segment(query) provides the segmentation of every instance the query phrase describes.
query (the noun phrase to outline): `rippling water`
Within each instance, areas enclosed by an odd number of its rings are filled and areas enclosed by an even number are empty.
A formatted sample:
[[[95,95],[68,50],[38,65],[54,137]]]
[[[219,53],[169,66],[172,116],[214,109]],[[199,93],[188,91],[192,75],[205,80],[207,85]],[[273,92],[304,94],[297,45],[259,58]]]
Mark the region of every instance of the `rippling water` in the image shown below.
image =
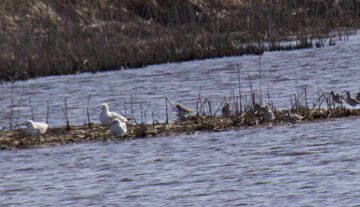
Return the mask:
[[[67,145],[49,148],[8,151],[0,151],[0,206],[210,206],[357,206],[360,202],[360,162],[360,143],[358,129],[360,119],[297,125],[297,127],[277,126],[271,129],[260,127],[214,133],[207,133],[125,141]],[[62,110],[64,98],[68,98],[71,124],[82,124],[86,119],[86,105],[88,96],[92,95],[90,102],[91,119],[97,123],[98,110],[97,106],[106,101],[113,110],[129,114],[130,104],[125,107],[124,102],[129,100],[132,92],[134,102],[144,101],[143,110],[153,111],[157,119],[164,120],[164,96],[169,97],[172,102],[184,104],[194,109],[199,91],[204,96],[211,96],[215,103],[230,92],[230,88],[237,89],[237,64],[241,64],[241,87],[246,93],[249,84],[248,75],[252,78],[254,86],[259,89],[259,56],[245,56],[149,66],[143,69],[40,78],[1,86],[0,104],[6,109],[10,106],[12,93],[14,103],[19,122],[30,118],[29,101],[30,97],[38,120],[44,121],[46,116],[46,103],[50,106],[50,126],[65,124]],[[262,89],[269,85],[271,97],[278,108],[289,108],[289,94],[296,91],[297,87],[307,87],[309,100],[317,96],[318,86],[325,91],[334,90],[341,92],[351,90],[354,94],[359,90],[360,68],[360,35],[354,35],[347,41],[338,42],[337,46],[284,52],[267,52],[262,57]],[[0,126],[6,126],[7,121],[2,111]],[[140,110],[138,104],[133,105],[137,117]]]
[[[262,128],[252,128],[215,133],[123,141],[112,143],[100,143],[68,145],[51,148],[11,151],[1,151],[0,204],[5,206],[113,206],[117,204],[124,206],[328,206],[349,206],[360,203],[360,162],[360,143],[357,128],[360,120],[346,120],[312,124],[304,124],[297,127],[281,126],[272,129]]]
[[[168,97],[174,103],[181,103],[195,110],[198,95],[211,96],[214,108],[219,105],[223,96],[229,96],[230,88],[237,93],[238,85],[237,64],[241,66],[240,81],[243,92],[249,94],[249,76],[255,89],[259,90],[259,56],[245,56],[241,57],[230,57],[172,64],[153,65],[143,69],[114,71],[95,74],[84,74],[48,77],[16,82],[12,85],[4,85],[0,86],[2,93],[0,97],[0,104],[10,112],[8,108],[11,104],[11,94],[13,94],[13,103],[20,112],[14,111],[15,119],[24,121],[31,118],[29,103],[30,98],[37,121],[46,121],[47,102],[50,108],[49,122],[51,126],[65,125],[65,120],[62,109],[66,97],[68,102],[70,123],[75,124],[82,124],[87,121],[86,110],[87,100],[90,94],[90,117],[93,122],[98,122],[99,105],[104,102],[108,103],[111,110],[130,115],[130,104],[124,105],[125,101],[129,103],[132,96],[134,115],[140,122],[140,102],[142,102],[143,113],[147,112],[147,122],[151,122],[151,115],[154,111],[155,118],[161,121],[165,120],[165,104],[164,97]],[[267,86],[269,86],[270,95],[276,107],[281,108],[289,108],[289,95],[299,88],[300,92],[303,87],[307,87],[308,98],[310,102],[318,97],[318,87],[325,91],[335,90],[344,93],[346,89],[358,93],[359,88],[356,84],[360,79],[360,57],[360,34],[351,36],[349,41],[341,41],[334,47],[328,47],[280,52],[267,52],[261,57],[262,67],[262,85],[263,93],[267,95]],[[0,119],[0,126],[7,125],[7,119]],[[173,119],[175,113],[170,111]],[[0,116],[5,116],[4,112]]]

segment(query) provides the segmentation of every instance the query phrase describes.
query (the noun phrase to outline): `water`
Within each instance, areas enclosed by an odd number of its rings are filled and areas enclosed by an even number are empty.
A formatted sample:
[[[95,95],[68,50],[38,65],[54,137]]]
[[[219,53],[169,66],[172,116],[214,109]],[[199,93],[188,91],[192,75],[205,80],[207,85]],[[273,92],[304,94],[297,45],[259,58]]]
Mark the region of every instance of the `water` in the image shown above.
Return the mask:
[[[154,111],[155,119],[165,121],[165,97],[169,98],[172,103],[179,103],[195,110],[199,92],[203,96],[211,96],[213,111],[219,106],[223,97],[230,95],[230,89],[238,95],[238,82],[237,65],[240,64],[240,82],[243,93],[249,95],[249,77],[251,78],[254,89],[259,90],[259,56],[243,56],[194,61],[172,64],[165,64],[150,66],[143,69],[115,71],[93,74],[89,73],[76,75],[56,76],[16,82],[12,85],[4,85],[0,86],[2,93],[0,97],[0,104],[10,113],[11,100],[13,100],[15,122],[20,123],[31,118],[30,99],[35,120],[45,121],[47,116],[47,103],[50,107],[49,120],[50,126],[57,126],[66,124],[63,112],[64,107],[64,99],[67,98],[70,124],[82,124],[87,121],[86,107],[89,95],[91,95],[89,109],[91,121],[99,123],[98,118],[100,104],[105,102],[109,104],[111,110],[131,116],[130,109],[130,104],[125,105],[124,102],[130,102],[132,93],[133,113],[139,123],[141,119],[141,111],[140,102],[142,102],[142,111],[148,123],[152,121],[151,115]],[[347,90],[357,93],[360,88],[355,84],[360,78],[360,60],[356,54],[360,54],[360,34],[350,36],[350,41],[341,41],[334,47],[328,47],[291,51],[266,53],[261,57],[262,91],[267,101],[267,87],[276,108],[290,108],[289,95],[306,87],[310,104],[319,97],[318,92],[319,87],[325,92],[333,90],[343,93]],[[8,120],[0,107],[0,127],[8,126]],[[171,119],[175,119],[175,112],[170,110]]]
[[[0,206],[165,206],[349,206],[360,203],[360,162],[360,143],[355,128],[360,124],[360,120],[347,120],[312,124],[304,124],[297,127],[282,126],[269,129],[261,127],[215,133],[209,133],[194,135],[133,140],[110,143],[99,143],[68,145],[50,148],[12,151],[1,151]]]
[[[66,145],[48,148],[7,151],[0,151],[0,206],[275,206],[357,206],[360,202],[360,163],[360,142],[357,129],[360,119],[300,124],[296,127],[278,126],[271,129],[258,127],[214,133],[205,133],[124,141]],[[164,97],[168,96],[173,103],[180,103],[195,109],[195,100],[201,90],[202,96],[211,96],[216,104],[223,96],[229,94],[230,88],[237,89],[237,64],[241,64],[241,82],[244,92],[248,91],[249,75],[255,87],[259,89],[259,56],[244,56],[150,66],[144,69],[41,78],[1,86],[0,104],[7,110],[11,103],[11,93],[15,107],[19,122],[30,118],[29,99],[33,103],[38,121],[46,118],[46,102],[50,104],[50,126],[64,125],[62,110],[64,98],[68,97],[70,120],[72,124],[82,124],[86,118],[86,106],[88,95],[92,95],[90,102],[91,119],[97,123],[97,106],[106,101],[114,110],[129,114],[129,104],[125,110],[124,100],[129,101],[131,90],[134,102],[144,101],[143,110],[153,111],[158,120],[164,119]],[[349,89],[355,94],[359,88],[355,83],[359,82],[360,74],[359,65],[360,35],[355,35],[333,47],[318,48],[285,52],[269,52],[262,56],[262,88],[269,86],[274,105],[280,108],[289,107],[289,94],[304,86],[307,87],[309,99],[317,96],[318,86],[325,91],[334,90],[342,93]],[[1,126],[6,126],[7,121],[2,110]],[[139,120],[139,106],[133,105]]]

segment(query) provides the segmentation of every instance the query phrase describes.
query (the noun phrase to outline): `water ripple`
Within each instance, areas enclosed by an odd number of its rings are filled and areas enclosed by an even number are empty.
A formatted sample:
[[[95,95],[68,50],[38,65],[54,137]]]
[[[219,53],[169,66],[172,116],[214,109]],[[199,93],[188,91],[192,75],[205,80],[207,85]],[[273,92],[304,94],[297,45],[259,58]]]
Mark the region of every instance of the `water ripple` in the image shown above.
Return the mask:
[[[269,129],[257,127],[213,133],[207,133],[125,141],[66,145],[49,148],[9,151],[0,151],[0,206],[115,206],[120,204],[127,206],[349,206],[359,203],[360,164],[358,127],[360,119],[354,119],[319,123],[300,124],[296,127],[278,126]],[[16,97],[14,105],[23,111],[18,120],[30,119],[30,110],[26,110],[30,98],[36,109],[37,119],[44,120],[46,116],[46,102],[50,103],[50,125],[64,125],[62,110],[64,97],[68,97],[71,124],[83,124],[87,96],[92,95],[90,106],[91,120],[97,121],[99,103],[108,102],[112,109],[129,114],[129,106],[125,107],[124,103],[129,102],[131,93],[134,102],[143,102],[159,121],[164,120],[164,97],[168,96],[173,103],[181,103],[195,109],[197,95],[210,96],[215,103],[220,103],[221,98],[238,88],[237,64],[240,64],[240,81],[243,92],[248,92],[249,76],[255,89],[259,84],[259,58],[255,56],[245,56],[149,66],[144,69],[40,78],[1,86],[0,104],[6,107],[11,106],[11,90],[16,94],[24,94],[23,99]],[[355,35],[333,47],[316,48],[285,52],[267,52],[262,57],[262,77],[263,89],[268,87],[275,105],[279,108],[289,108],[289,94],[306,85],[309,99],[317,96],[317,88],[321,87],[325,91],[335,90],[343,93],[346,89],[357,93],[357,85],[350,83],[358,82],[360,77],[360,59],[356,56],[360,51],[360,35]],[[141,109],[134,104],[135,117],[139,115]],[[0,125],[8,124],[6,120],[0,118]],[[173,113],[170,118],[177,118]]]

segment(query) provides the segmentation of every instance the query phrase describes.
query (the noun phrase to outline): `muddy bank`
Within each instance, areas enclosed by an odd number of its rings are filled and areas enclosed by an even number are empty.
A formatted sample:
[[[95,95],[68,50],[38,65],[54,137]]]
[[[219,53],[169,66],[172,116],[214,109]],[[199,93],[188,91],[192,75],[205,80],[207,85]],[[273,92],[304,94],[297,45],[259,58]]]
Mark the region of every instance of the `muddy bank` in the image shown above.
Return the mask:
[[[220,115],[212,116],[204,116],[194,115],[186,117],[182,117],[175,121],[167,123],[140,124],[136,125],[128,125],[128,132],[123,138],[114,138],[111,134],[108,127],[96,124],[85,124],[81,126],[73,126],[69,129],[66,127],[59,127],[49,128],[47,132],[43,135],[37,136],[30,136],[26,134],[24,129],[19,129],[11,131],[0,131],[0,149],[16,149],[31,148],[46,147],[66,144],[105,141],[113,141],[126,140],[138,138],[147,138],[163,136],[173,136],[181,134],[190,134],[238,129],[255,126],[267,126],[276,127],[277,125],[292,124],[287,115],[287,110],[278,111],[274,111],[276,119],[271,121],[266,120],[262,112],[250,110],[245,112],[229,116]],[[333,109],[299,110],[292,109],[293,113],[303,116],[303,120],[298,120],[295,124],[319,122],[360,117],[360,109],[349,109],[338,107]]]
[[[62,1],[26,0],[22,1],[4,0],[0,5],[0,81],[9,81],[51,75],[69,74],[140,67],[150,64],[248,54],[261,54],[266,50],[282,50],[335,44],[336,40],[351,34],[359,25],[359,1],[316,1],[312,0],[270,1],[257,0],[253,1],[213,0],[208,1],[196,0],[167,1],[161,0],[145,1],[141,0],[109,1],[99,0],[91,1]],[[296,45],[280,45],[278,41],[297,40]],[[324,40],[330,33],[335,38],[329,42]]]

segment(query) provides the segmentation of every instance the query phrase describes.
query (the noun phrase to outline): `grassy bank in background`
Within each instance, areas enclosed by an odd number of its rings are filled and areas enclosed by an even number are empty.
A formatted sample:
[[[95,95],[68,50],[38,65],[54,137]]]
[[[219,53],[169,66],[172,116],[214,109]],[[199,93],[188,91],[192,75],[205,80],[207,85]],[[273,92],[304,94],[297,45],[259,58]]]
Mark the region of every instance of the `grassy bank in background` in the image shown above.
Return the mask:
[[[359,1],[337,0],[254,0],[250,1],[240,0],[179,0],[175,1],[165,0],[96,0],[92,1],[28,0],[3,0],[0,4],[0,81],[8,81],[31,78],[41,76],[90,72],[140,67],[151,64],[247,54],[261,54],[267,50],[282,50],[326,45],[324,38],[334,35],[334,39],[348,35],[359,26]],[[296,45],[280,45],[278,41],[297,40]]]

